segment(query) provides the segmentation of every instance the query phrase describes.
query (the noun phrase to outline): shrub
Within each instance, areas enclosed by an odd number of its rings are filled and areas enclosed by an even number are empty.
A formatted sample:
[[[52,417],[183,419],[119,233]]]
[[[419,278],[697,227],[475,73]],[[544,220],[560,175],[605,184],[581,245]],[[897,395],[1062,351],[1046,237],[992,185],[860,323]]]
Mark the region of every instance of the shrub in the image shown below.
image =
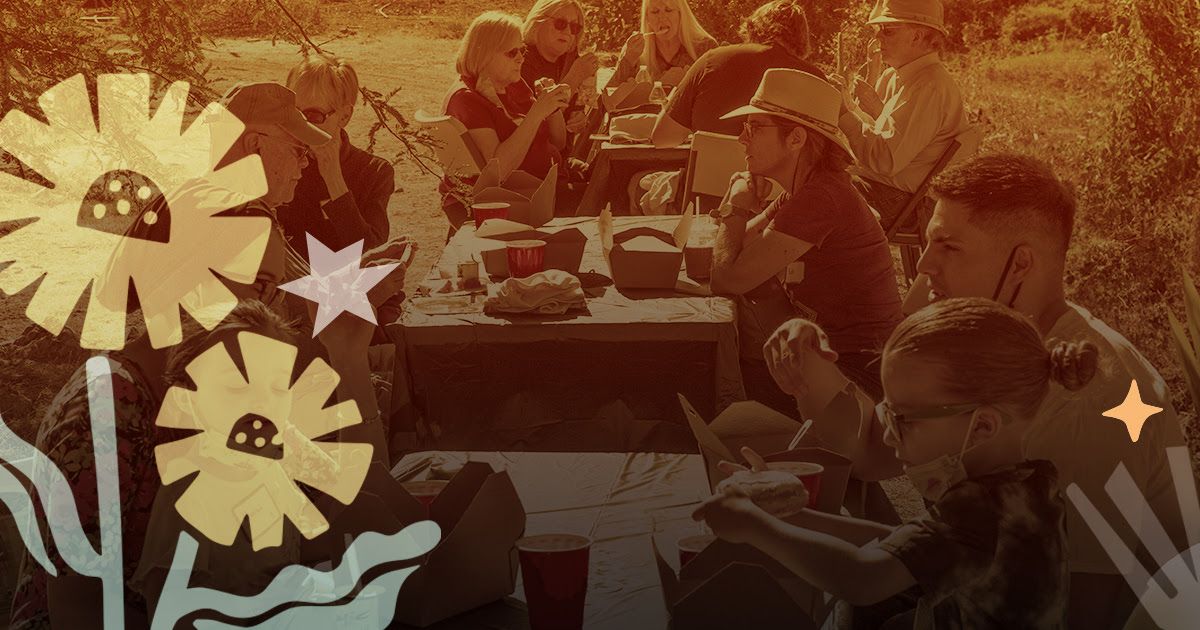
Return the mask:
[[[1067,10],[1060,7],[1044,5],[1027,5],[1015,9],[1005,18],[1002,27],[1003,38],[1010,43],[1019,43],[1041,38],[1051,35],[1063,35],[1067,30],[1070,15]]]

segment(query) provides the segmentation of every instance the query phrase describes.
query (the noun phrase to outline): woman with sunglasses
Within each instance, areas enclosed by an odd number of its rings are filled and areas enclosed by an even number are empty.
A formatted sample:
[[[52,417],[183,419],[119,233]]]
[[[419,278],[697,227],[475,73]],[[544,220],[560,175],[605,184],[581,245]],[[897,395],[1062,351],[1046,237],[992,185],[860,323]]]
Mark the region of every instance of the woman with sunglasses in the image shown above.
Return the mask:
[[[663,80],[668,71],[674,68],[681,69],[677,74],[667,75],[664,85],[669,87],[677,84],[683,78],[683,72],[704,53],[717,46],[717,42],[699,23],[686,0],[642,0],[640,31],[630,36],[622,47],[616,69],[608,84],[615,87],[627,80],[635,78],[641,65],[646,66],[653,81]]]
[[[527,52],[522,36],[522,24],[516,17],[497,11],[489,11],[477,17],[468,28],[457,54],[456,68],[460,76],[448,92],[443,106],[444,112],[463,123],[484,161],[498,160],[502,177],[519,169],[542,179],[554,171],[560,182],[565,182],[565,174],[554,169],[562,160],[560,150],[566,143],[566,131],[563,111],[568,103],[570,87],[559,84],[548,90],[535,92],[522,78],[521,71]],[[443,208],[455,230],[467,220],[467,209],[451,193],[449,182],[442,182]]]
[[[988,299],[948,299],[910,316],[894,331],[883,352],[884,399],[877,414],[885,429],[885,441],[903,463],[906,475],[930,505],[928,514],[894,528],[868,521],[804,510],[786,523],[767,514],[745,497],[730,492],[712,498],[694,513],[724,539],[756,545],[817,587],[857,606],[870,606],[918,586],[921,594],[915,609],[892,618],[884,627],[931,628],[1065,628],[1068,580],[1065,508],[1052,462],[1025,460],[1021,454],[1021,438],[1054,380],[1073,390],[1084,386],[1096,369],[1096,347],[1061,343],[1049,350],[1037,329],[1019,313]],[[743,452],[757,469],[766,465],[747,448]],[[731,473],[739,467],[723,461],[721,468]]]
[[[356,71],[347,61],[314,54],[307,57],[288,72],[287,87],[296,93],[296,104],[308,121],[332,137],[328,144],[310,149],[311,160],[301,174],[293,200],[280,210],[279,218],[290,246],[307,260],[308,247],[306,234],[310,234],[335,252],[364,239],[365,251],[382,245],[389,237],[388,202],[395,189],[393,167],[389,162],[352,145],[345,129],[353,115],[359,88]]]
[[[578,133],[584,126],[585,122],[579,98],[580,90],[588,76],[594,78],[598,67],[598,61],[594,52],[579,54],[580,37],[584,28],[584,11],[578,0],[538,0],[528,13],[522,30],[527,52],[521,71],[526,84],[533,85],[541,78],[550,78],[557,84],[564,84],[570,87],[573,105],[565,113],[568,133]]]

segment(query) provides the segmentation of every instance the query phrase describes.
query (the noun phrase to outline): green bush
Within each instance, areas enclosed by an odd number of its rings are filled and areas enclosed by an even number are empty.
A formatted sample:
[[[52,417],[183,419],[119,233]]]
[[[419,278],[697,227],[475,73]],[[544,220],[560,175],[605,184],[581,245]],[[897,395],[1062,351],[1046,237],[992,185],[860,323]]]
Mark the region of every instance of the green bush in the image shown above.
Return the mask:
[[[292,24],[287,14],[294,18],[305,31],[311,33],[320,32],[324,24],[317,0],[281,0],[286,13],[272,0],[201,0],[199,11],[199,26],[206,34],[216,37],[245,37],[291,29]]]
[[[1067,31],[1070,14],[1067,10],[1060,7],[1045,5],[1027,5],[1014,9],[1005,19],[1002,26],[1003,39],[1011,43],[1019,43],[1042,38],[1051,35],[1061,36]]]
[[[1178,192],[1182,186],[1200,178],[1200,95],[1200,28],[1200,4],[1175,0],[1122,0],[1117,6],[1118,22],[1113,31],[1102,36],[1114,65],[1112,85],[1119,98],[1107,122],[1107,131],[1094,155],[1091,171],[1097,184],[1150,204]],[[1133,218],[1140,222],[1152,220],[1155,213],[1147,212]]]

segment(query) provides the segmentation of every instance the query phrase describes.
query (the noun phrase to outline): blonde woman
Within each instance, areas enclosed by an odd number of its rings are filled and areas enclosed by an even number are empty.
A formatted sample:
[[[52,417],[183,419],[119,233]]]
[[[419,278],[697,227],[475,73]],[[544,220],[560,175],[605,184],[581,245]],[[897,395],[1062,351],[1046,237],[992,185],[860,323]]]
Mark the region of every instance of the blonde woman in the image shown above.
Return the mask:
[[[346,60],[311,54],[290,70],[287,77],[287,87],[296,93],[297,106],[308,121],[331,136],[331,142],[309,151],[312,158],[302,174],[293,199],[278,215],[289,244],[302,256],[308,257],[307,235],[310,234],[335,251],[364,239],[366,251],[381,246],[388,238],[390,230],[387,207],[395,188],[393,167],[389,162],[353,145],[345,129],[353,114],[359,90],[358,78],[352,65]]]
[[[560,149],[565,146],[566,132],[563,110],[569,101],[570,87],[560,84],[545,92],[535,93],[520,75],[526,53],[521,22],[516,17],[492,10],[477,17],[469,27],[458,52],[456,68],[460,76],[448,92],[444,105],[444,112],[462,122],[485,160],[498,159],[502,176],[519,169],[538,177],[546,177],[561,160]],[[466,209],[449,193],[449,187],[443,182],[443,208],[455,229],[467,220]]]
[[[636,77],[640,65],[646,65],[652,80],[660,81],[671,68],[679,68],[684,71],[703,54],[717,45],[716,41],[698,22],[686,0],[643,0],[641,15],[640,32],[632,35],[625,43],[620,54],[617,68],[608,85],[615,86],[625,81]],[[664,85],[675,85],[682,76],[681,71],[675,80],[664,81]]]
[[[583,108],[579,104],[578,94],[586,78],[595,76],[598,66],[597,56],[592,52],[579,54],[580,42],[585,25],[585,13],[578,0],[539,0],[528,13],[522,31],[527,50],[521,73],[527,84],[534,85],[539,79],[547,78],[570,87],[572,96],[572,106],[566,113],[567,130],[572,133],[578,133],[584,126]]]

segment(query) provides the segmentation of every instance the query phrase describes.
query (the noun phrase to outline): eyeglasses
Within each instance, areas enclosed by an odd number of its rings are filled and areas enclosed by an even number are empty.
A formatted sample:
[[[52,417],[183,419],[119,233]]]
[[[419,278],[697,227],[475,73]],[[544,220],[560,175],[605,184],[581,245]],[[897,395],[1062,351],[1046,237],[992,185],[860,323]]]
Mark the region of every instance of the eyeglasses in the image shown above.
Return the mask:
[[[279,283],[268,279],[258,279],[251,285],[259,294],[259,300],[268,306],[272,306],[283,294],[279,289]]]
[[[307,145],[297,143],[275,136],[260,132],[259,135],[269,138],[288,145],[294,150],[294,155],[298,161],[303,161],[308,157],[309,149]]]
[[[795,127],[795,125],[763,124],[746,121],[743,124],[744,131],[749,138],[753,138],[755,134],[759,129],[766,128],[778,128],[791,129]]]
[[[327,112],[312,108],[310,109],[306,109],[301,112],[308,122],[315,124],[320,124],[324,123],[326,119],[336,111],[336,108]]]
[[[876,415],[886,431],[890,431],[898,441],[904,441],[900,425],[909,422],[932,419],[952,417],[968,413],[989,405],[977,403],[932,407],[904,414],[897,414],[885,400],[876,406]],[[1012,417],[1002,410],[993,407],[1000,416],[1003,423],[1007,424],[1012,421]]]
[[[893,35],[904,30],[906,27],[899,25],[882,25],[876,27],[878,35],[886,37]]]
[[[550,20],[553,26],[557,30],[562,31],[569,28],[572,35],[577,35],[582,31],[583,27],[580,23],[567,20],[563,18],[551,18]]]
[[[511,59],[515,59],[519,56],[523,58],[527,52],[527,48],[524,44],[506,52],[504,54]]]

